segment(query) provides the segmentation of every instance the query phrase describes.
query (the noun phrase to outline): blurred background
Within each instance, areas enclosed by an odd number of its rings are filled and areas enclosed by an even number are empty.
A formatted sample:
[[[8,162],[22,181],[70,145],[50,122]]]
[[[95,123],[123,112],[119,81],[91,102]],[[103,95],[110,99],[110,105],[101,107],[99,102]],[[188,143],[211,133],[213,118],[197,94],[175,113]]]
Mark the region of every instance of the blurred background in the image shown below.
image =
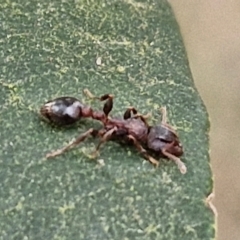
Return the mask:
[[[175,14],[181,30],[195,84],[207,108],[210,118],[211,123],[210,138],[210,148],[211,164],[213,171],[215,183],[214,189],[215,195],[214,204],[217,208],[218,213],[217,232],[217,240],[240,240],[240,234],[240,146],[240,63],[240,0],[200,0],[196,1],[188,0],[169,0]]]

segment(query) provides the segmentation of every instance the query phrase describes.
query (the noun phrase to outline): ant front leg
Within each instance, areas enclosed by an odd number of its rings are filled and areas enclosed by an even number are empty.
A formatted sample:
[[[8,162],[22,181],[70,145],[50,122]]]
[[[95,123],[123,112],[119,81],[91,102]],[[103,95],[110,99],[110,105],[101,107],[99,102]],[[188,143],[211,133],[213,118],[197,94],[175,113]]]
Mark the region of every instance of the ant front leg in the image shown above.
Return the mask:
[[[84,93],[90,98],[93,99],[97,99],[101,101],[106,101],[103,108],[103,111],[106,116],[108,116],[111,111],[113,107],[113,97],[115,97],[111,94],[106,94],[100,97],[95,97],[88,89],[84,89]]]
[[[147,152],[141,145],[134,136],[130,135],[128,135],[128,139],[132,140],[135,146],[140,153],[143,154],[144,157],[151,163],[155,166],[158,167],[159,165],[159,161],[158,161],[149,155]]]
[[[184,174],[187,172],[187,168],[183,162],[182,163],[181,159],[172,154],[168,152],[167,153],[168,147],[162,150],[162,154],[168,158],[174,161],[178,167],[181,173]],[[171,146],[170,144],[169,149]]]
[[[161,123],[165,125],[166,123],[167,125],[167,112],[166,107],[161,107],[160,110],[162,114],[162,119]]]
[[[123,117],[125,120],[131,118],[131,116],[132,118],[131,113],[133,114],[133,118],[140,118],[148,127],[147,119],[152,115],[149,113],[145,115],[138,113],[138,111],[133,107],[129,107],[125,112]]]
[[[62,148],[52,152],[53,153],[48,153],[46,156],[46,158],[52,158],[62,154],[72,148],[76,146],[85,140],[88,136],[92,135],[94,136],[98,134],[98,130],[96,130],[92,128],[90,129],[75,139],[72,140],[69,144]]]
[[[160,110],[162,114],[162,119],[161,124],[165,126],[170,130],[177,136],[177,132],[176,131],[171,125],[167,123],[167,111],[166,107],[161,107]]]

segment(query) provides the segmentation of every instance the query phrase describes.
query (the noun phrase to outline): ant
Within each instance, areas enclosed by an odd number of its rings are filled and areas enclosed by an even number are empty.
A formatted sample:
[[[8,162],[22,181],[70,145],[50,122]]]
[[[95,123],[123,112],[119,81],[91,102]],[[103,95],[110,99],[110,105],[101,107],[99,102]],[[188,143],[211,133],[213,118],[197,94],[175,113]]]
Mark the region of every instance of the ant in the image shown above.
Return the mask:
[[[76,146],[85,140],[88,136],[99,137],[101,138],[92,156],[97,157],[100,148],[104,143],[110,140],[122,140],[126,143],[132,142],[139,152],[151,163],[157,167],[160,162],[148,154],[147,149],[160,157],[164,157],[173,160],[177,165],[181,173],[185,174],[187,170],[185,164],[178,158],[183,155],[183,149],[176,132],[171,125],[167,124],[167,112],[166,107],[161,107],[162,116],[162,120],[160,124],[155,126],[149,126],[147,120],[149,114],[145,115],[139,114],[137,110],[133,107],[128,107],[122,118],[108,117],[113,107],[113,95],[109,94],[106,94],[100,97],[95,97],[85,88],[84,93],[92,99],[97,99],[101,101],[106,101],[103,107],[103,111],[95,111],[90,107],[83,104],[77,99],[72,97],[62,97],[49,101],[42,106],[40,110],[40,114],[51,122],[61,125],[67,125],[75,122],[83,118],[91,118],[102,122],[104,127],[99,130],[92,128],[71,141],[69,144],[60,149],[46,155],[47,158],[52,158],[62,154],[68,150]]]

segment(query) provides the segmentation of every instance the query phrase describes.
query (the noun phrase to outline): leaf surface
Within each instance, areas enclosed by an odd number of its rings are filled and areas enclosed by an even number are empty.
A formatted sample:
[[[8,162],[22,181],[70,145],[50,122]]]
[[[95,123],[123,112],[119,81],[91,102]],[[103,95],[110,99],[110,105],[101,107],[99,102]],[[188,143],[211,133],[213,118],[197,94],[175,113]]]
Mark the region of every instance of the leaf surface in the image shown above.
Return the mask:
[[[209,164],[208,119],[207,113],[194,85],[177,23],[169,6],[165,1],[139,1],[127,0],[123,1],[91,0],[61,1],[53,0],[31,1],[5,0],[0,3],[1,13],[1,38],[0,51],[1,55],[0,90],[1,101],[0,120],[1,144],[0,155],[0,186],[0,204],[2,211],[0,218],[1,239],[90,239],[185,239],[209,239],[214,237],[214,216],[205,204],[204,200],[212,190],[212,176]],[[161,165],[157,170],[141,157],[132,147],[122,146],[113,142],[106,143],[98,158],[104,161],[104,166],[86,156],[96,145],[98,139],[89,139],[75,149],[51,161],[45,161],[45,154],[62,146],[91,127],[100,127],[99,123],[88,120],[84,120],[69,128],[57,128],[40,121],[37,115],[40,106],[47,100],[66,95],[77,97],[86,103],[90,103],[81,92],[86,87],[97,96],[107,93],[115,94],[113,115],[121,115],[128,106],[134,106],[142,113],[152,112],[151,124],[157,124],[161,118],[159,110],[161,106],[167,106],[169,122],[178,129],[185,153],[183,159],[189,171],[183,176],[173,162],[161,159]],[[94,108],[101,108],[103,103],[91,102]]]

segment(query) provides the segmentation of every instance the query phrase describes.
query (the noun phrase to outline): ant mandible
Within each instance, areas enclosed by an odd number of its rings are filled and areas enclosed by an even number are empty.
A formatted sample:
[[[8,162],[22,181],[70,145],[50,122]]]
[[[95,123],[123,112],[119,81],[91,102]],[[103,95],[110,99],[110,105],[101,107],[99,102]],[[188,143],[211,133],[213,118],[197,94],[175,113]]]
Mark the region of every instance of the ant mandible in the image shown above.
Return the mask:
[[[155,126],[150,126],[147,122],[148,114],[146,115],[139,114],[137,110],[133,107],[129,107],[124,113],[123,118],[109,117],[109,114],[113,107],[113,95],[109,94],[106,94],[100,97],[94,97],[89,90],[85,89],[84,92],[88,97],[102,101],[106,101],[103,107],[103,111],[95,111],[90,107],[83,104],[77,99],[72,97],[62,97],[49,101],[42,106],[40,110],[40,114],[51,122],[61,125],[67,125],[76,122],[82,118],[91,118],[102,122],[104,127],[99,130],[92,128],[71,141],[69,144],[60,149],[46,155],[47,158],[52,158],[62,154],[68,150],[76,146],[85,140],[88,136],[97,136],[101,138],[92,156],[96,157],[102,144],[110,140],[122,140],[127,143],[132,142],[140,153],[151,163],[156,166],[158,166],[160,162],[148,154],[147,149],[160,157],[165,157],[174,161],[177,165],[181,173],[184,174],[188,171],[185,165],[179,157],[183,155],[183,149],[176,132],[171,125],[167,124],[167,112],[165,107],[161,107],[162,116],[162,120],[160,124]]]

